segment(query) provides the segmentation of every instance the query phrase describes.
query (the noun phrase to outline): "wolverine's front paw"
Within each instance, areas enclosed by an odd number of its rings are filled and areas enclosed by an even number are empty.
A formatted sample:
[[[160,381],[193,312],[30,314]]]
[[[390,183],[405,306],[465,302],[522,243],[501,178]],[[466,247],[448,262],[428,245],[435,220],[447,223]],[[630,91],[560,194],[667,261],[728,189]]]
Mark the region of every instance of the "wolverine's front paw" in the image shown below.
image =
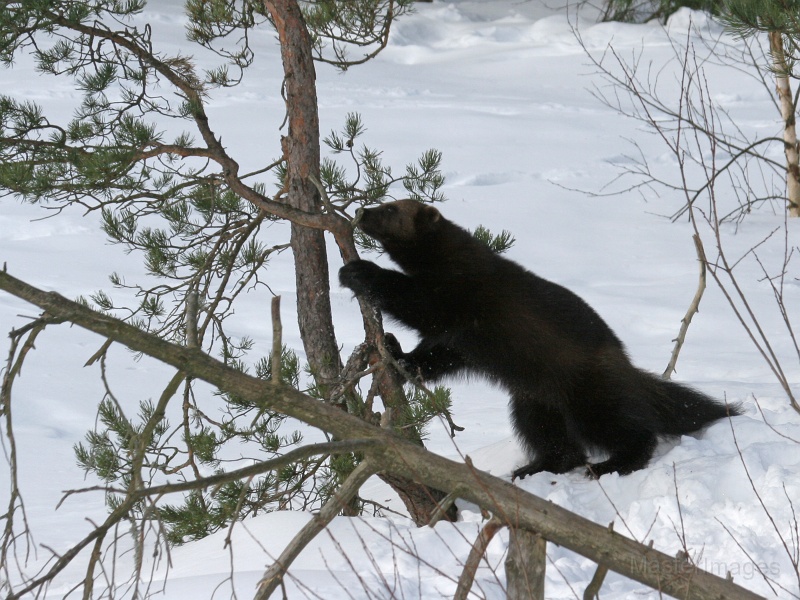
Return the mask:
[[[384,346],[390,356],[396,360],[400,360],[404,358],[405,355],[399,342],[394,334],[390,333],[385,333],[384,338]]]
[[[418,383],[424,383],[423,379],[418,366],[412,361],[408,354],[404,353],[400,344],[396,337],[391,333],[386,333],[384,337],[384,346],[389,355],[393,358],[399,368],[404,371],[404,375],[409,377],[411,381]]]
[[[339,280],[341,285],[351,290],[358,295],[363,295],[368,296],[371,288],[371,283],[380,272],[382,268],[369,261],[359,259],[350,262],[344,265],[339,271]]]

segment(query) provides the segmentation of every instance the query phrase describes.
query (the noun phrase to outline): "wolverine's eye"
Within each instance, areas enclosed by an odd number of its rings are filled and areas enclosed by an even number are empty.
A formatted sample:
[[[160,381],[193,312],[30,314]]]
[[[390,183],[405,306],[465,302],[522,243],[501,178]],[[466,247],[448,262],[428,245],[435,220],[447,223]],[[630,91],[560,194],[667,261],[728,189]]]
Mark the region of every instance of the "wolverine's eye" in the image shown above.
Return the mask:
[[[396,212],[397,208],[397,207],[393,205],[389,205],[385,207],[386,211],[393,214],[394,213]]]

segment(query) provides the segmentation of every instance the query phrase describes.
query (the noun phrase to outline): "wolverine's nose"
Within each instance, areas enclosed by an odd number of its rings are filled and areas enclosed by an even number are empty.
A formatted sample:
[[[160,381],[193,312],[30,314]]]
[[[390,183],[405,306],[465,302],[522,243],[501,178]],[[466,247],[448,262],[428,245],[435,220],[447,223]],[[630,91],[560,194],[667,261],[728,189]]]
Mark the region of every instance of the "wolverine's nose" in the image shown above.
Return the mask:
[[[355,229],[358,224],[362,218],[364,213],[364,208],[360,208],[356,210],[355,216],[351,222],[351,226]]]

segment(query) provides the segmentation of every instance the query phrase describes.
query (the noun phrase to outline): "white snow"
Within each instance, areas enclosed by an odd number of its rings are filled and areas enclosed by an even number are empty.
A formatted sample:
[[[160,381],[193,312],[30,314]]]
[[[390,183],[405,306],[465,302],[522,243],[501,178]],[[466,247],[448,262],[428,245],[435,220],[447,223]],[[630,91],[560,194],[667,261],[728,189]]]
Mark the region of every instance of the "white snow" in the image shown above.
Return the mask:
[[[665,368],[682,318],[698,284],[691,225],[665,219],[684,203],[678,194],[631,193],[594,197],[570,189],[598,192],[616,176],[634,138],[651,161],[667,171],[678,168],[657,139],[601,103],[586,90],[599,81],[573,32],[576,23],[589,50],[601,52],[608,44],[667,68],[664,82],[675,83],[670,36],[684,41],[688,27],[718,32],[718,26],[699,13],[681,10],[665,29],[658,25],[596,24],[588,13],[578,18],[555,2],[457,0],[418,4],[416,13],[396,23],[389,46],[376,60],[342,74],[318,64],[318,90],[323,134],[341,127],[348,112],[360,112],[368,129],[365,141],[398,170],[430,146],[443,151],[449,201],[441,207],[447,217],[471,229],[481,224],[496,232],[508,228],[518,240],[507,255],[540,275],[569,287],[597,309],[625,342],[636,364],[659,373]],[[660,444],[649,467],[628,476],[608,475],[591,482],[578,472],[556,476],[544,472],[517,483],[521,487],[585,517],[674,555],[685,544],[699,565],[768,597],[799,597],[798,576],[777,533],[798,553],[796,512],[800,511],[800,420],[718,289],[710,280],[680,357],[676,378],[730,402],[743,402],[746,415],[712,425],[705,433]],[[106,513],[101,493],[74,494],[56,509],[64,490],[86,486],[71,449],[92,425],[102,392],[97,366],[82,367],[104,341],[73,326],[48,327],[28,358],[12,399],[22,488],[36,552],[19,567],[31,576],[49,556],[79,541]],[[456,580],[482,521],[476,507],[466,505],[458,523],[418,528],[400,517],[339,519],[304,551],[288,573],[288,598],[452,598]],[[106,242],[95,217],[73,209],[45,220],[43,209],[5,198],[0,217],[0,259],[12,275],[73,298],[111,287],[106,277],[115,270],[132,280],[144,278],[140,258]],[[152,592],[169,599],[249,597],[264,570],[310,516],[280,511],[237,524],[226,548],[227,531],[170,550],[171,569],[164,584],[165,557],[159,556]],[[209,117],[243,169],[259,166],[279,155],[281,65],[273,32],[265,30],[252,38],[258,59],[241,86],[211,95]],[[427,446],[453,459],[468,454],[477,466],[504,478],[525,459],[511,435],[504,392],[478,382],[453,382],[454,420],[466,428],[451,441],[445,424],[433,424]],[[707,64],[716,100],[730,108],[746,127],[777,134],[780,128],[772,100],[743,73]],[[800,367],[759,266],[744,261],[738,278],[799,396]],[[117,348],[108,364],[113,387],[127,407],[157,395],[172,373],[166,368]],[[4,92],[35,100],[56,114],[67,117],[77,96],[64,81],[34,74],[24,59],[3,74]],[[579,597],[596,569],[592,562],[551,544],[548,548],[547,598]],[[158,45],[208,60],[185,41],[180,1],[162,0],[145,9]],[[256,290],[238,308],[233,334],[254,337],[257,355],[267,354],[271,341],[265,290]],[[764,209],[722,231],[729,253],[738,257],[784,222],[781,214]],[[338,338],[346,353],[363,338],[356,303],[335,282],[339,254],[331,245],[332,299]],[[284,342],[299,351],[290,256],[272,262],[268,276],[272,290],[283,295]],[[494,539],[473,588],[475,598],[503,598],[506,532]],[[659,598],[658,592],[610,573],[601,592],[602,599]],[[0,294],[0,331],[25,324],[37,310],[6,294]],[[80,581],[87,552],[50,587],[47,597],[62,597]],[[760,248],[760,259],[774,271],[783,261],[782,239],[778,236]],[[797,320],[800,295],[797,279],[786,279],[786,307]],[[385,486],[371,480],[362,493],[400,508]],[[269,244],[285,241],[285,228],[269,229]],[[797,245],[800,222],[789,222],[790,244]],[[115,567],[125,574],[133,559],[128,553]],[[396,331],[404,345],[413,344],[413,333]],[[0,504],[7,505],[8,484],[1,484]],[[759,568],[779,584],[767,585]]]

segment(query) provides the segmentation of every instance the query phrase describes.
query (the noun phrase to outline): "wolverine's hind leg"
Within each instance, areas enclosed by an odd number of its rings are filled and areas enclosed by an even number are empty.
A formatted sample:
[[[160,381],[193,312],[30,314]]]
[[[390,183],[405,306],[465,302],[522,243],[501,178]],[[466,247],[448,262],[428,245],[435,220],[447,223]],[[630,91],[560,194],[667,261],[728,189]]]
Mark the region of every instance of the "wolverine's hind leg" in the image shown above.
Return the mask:
[[[533,461],[526,465],[515,470],[512,474],[512,480],[544,471],[556,474],[563,473],[587,464],[584,448],[568,429],[564,415],[558,409],[539,403],[525,395],[514,395],[511,402],[512,422],[519,438],[528,452],[534,455]]]
[[[647,465],[657,445],[657,437],[649,432],[640,432],[633,434],[629,433],[620,435],[620,441],[625,444],[610,450],[611,454],[607,460],[596,464],[589,465],[586,472],[587,476],[595,479],[605,474],[615,472],[624,475],[643,468]]]

